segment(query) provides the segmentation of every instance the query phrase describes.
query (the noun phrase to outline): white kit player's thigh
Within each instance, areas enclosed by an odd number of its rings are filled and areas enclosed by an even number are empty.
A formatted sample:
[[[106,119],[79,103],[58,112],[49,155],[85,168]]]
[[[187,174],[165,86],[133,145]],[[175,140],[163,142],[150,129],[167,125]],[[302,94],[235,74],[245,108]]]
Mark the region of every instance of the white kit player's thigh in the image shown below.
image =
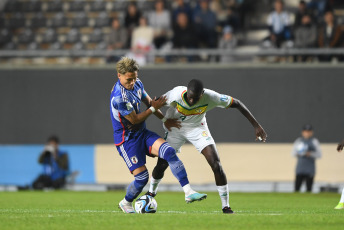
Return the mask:
[[[214,139],[213,139],[209,130],[206,124],[205,125],[201,125],[196,127],[188,128],[187,132],[186,133],[187,140],[194,145],[199,152],[201,152],[206,146],[211,145],[215,145]]]
[[[182,145],[185,144],[186,140],[186,138],[180,133],[182,132],[176,131],[172,131],[170,132],[166,131],[165,134],[165,140],[169,143],[172,148],[176,150],[177,153],[179,153]]]

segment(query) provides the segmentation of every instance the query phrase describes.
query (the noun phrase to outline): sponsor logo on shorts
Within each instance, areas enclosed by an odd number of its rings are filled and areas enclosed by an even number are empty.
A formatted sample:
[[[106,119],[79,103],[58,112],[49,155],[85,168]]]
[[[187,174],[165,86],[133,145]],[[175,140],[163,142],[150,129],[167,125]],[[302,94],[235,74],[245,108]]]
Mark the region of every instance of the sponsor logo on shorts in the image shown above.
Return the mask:
[[[208,137],[208,133],[205,131],[203,131],[202,134],[203,137]]]
[[[138,162],[138,160],[136,156],[132,156],[134,157],[131,157],[131,161],[133,164],[137,164]]]

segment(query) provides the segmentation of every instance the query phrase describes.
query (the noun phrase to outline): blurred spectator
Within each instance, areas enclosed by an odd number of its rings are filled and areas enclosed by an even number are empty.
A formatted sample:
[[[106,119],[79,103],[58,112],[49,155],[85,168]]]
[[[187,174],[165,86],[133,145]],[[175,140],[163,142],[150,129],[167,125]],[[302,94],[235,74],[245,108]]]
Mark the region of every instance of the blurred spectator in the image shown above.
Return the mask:
[[[332,10],[331,1],[327,0],[310,0],[307,5],[307,8],[311,9],[318,18],[322,18],[323,17],[325,12]]]
[[[294,44],[296,48],[314,48],[316,44],[317,36],[316,26],[314,24],[311,20],[312,20],[310,15],[305,14],[302,18],[301,25],[295,29],[295,37]],[[307,55],[304,55],[300,57],[303,62],[309,57]]]
[[[127,46],[130,46],[132,33],[135,27],[139,26],[139,21],[141,16],[141,12],[138,10],[136,5],[135,2],[130,2],[127,8],[127,10],[125,16],[124,24],[128,32],[128,41]]]
[[[229,26],[225,26],[227,27],[224,27],[223,32],[222,38],[221,38],[219,43],[218,48],[223,51],[234,50],[237,45],[237,40],[233,33],[233,29]],[[220,62],[225,63],[232,62],[234,59],[232,55],[228,54],[221,55]]]
[[[274,4],[274,6],[275,10],[269,14],[267,21],[270,33],[269,37],[264,40],[266,40],[271,42],[274,47],[280,48],[283,42],[291,39],[290,22],[289,14],[287,12],[283,11],[283,2],[280,0],[276,0]]]
[[[311,10],[308,9],[307,6],[306,2],[303,0],[301,0],[299,3],[297,12],[295,13],[294,28],[295,29],[302,25],[302,19],[304,15],[308,15],[310,16],[312,21],[316,23],[313,18],[312,15]]]
[[[154,44],[157,49],[160,49],[168,40],[171,30],[171,21],[170,12],[164,9],[164,2],[161,0],[157,0],[155,3],[155,10],[149,13],[148,16],[148,20],[149,24],[154,30]]]
[[[341,27],[340,25],[336,25],[334,18],[333,11],[329,11],[325,13],[324,17],[324,21],[325,23],[320,27],[318,35],[318,44],[319,48],[334,48],[339,47],[342,43],[342,34]],[[329,61],[334,57],[336,56],[333,55],[323,55],[319,56],[319,61]]]
[[[64,186],[66,182],[66,178],[69,173],[69,164],[68,157],[67,153],[60,150],[58,144],[59,146],[59,138],[55,136],[51,136],[48,140],[46,145],[38,160],[38,161],[43,167],[43,172],[33,183],[33,188],[36,189],[50,188],[51,187],[55,189],[59,189]]]
[[[209,4],[208,0],[200,0],[200,9],[196,10],[194,13],[193,19],[196,33],[203,47],[204,46],[207,48],[216,48],[217,46],[217,34],[216,29],[217,21],[215,13],[210,10],[209,8]]]
[[[227,9],[227,15],[225,19],[225,20],[220,23],[222,27],[226,26],[230,26],[235,32],[239,30],[240,28],[240,20],[238,16],[234,10],[234,8],[230,7],[228,8]]]
[[[118,18],[114,18],[112,21],[112,26],[108,39],[108,45],[107,49],[110,50],[124,49],[128,47],[126,47],[128,34],[127,35],[127,30],[120,25],[120,22]],[[107,58],[107,62],[117,62],[117,61],[119,58],[119,56],[110,56]]]
[[[132,41],[131,46],[132,52],[129,56],[134,59],[141,65],[145,65],[147,62],[147,56],[148,52],[152,49],[154,34],[154,29],[147,24],[147,20],[143,15],[140,19],[140,23],[139,27],[135,28],[132,35]]]
[[[175,0],[176,3],[176,7],[173,9],[172,14],[172,22],[174,26],[177,21],[177,18],[180,13],[183,13],[187,15],[188,23],[191,23],[192,21],[192,10],[189,4],[187,2],[186,4],[184,0]]]
[[[185,49],[196,48],[197,40],[196,36],[195,35],[193,27],[189,22],[189,21],[188,17],[186,13],[181,12],[177,15],[177,19],[175,24],[173,27],[173,38],[172,40],[173,44],[173,48],[180,49]],[[188,56],[187,59],[190,62],[194,60],[193,56]]]
[[[295,184],[295,192],[299,192],[301,186],[304,181],[306,182],[307,192],[311,192],[313,184],[316,169],[315,168],[315,160],[321,157],[322,153],[321,152],[320,145],[318,139],[313,137],[313,127],[308,124],[303,126],[302,132],[302,136],[297,139],[294,143],[292,153],[293,156],[297,157],[296,175]]]

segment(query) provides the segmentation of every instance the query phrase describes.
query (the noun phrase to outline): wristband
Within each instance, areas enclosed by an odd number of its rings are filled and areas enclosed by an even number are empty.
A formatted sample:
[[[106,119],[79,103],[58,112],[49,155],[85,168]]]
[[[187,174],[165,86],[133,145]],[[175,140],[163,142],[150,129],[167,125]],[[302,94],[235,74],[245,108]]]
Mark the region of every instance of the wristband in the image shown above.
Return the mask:
[[[168,120],[166,119],[168,118],[164,117],[160,120],[164,123]]]
[[[151,106],[149,109],[153,112],[151,113],[155,113],[156,111],[156,109],[155,108]]]

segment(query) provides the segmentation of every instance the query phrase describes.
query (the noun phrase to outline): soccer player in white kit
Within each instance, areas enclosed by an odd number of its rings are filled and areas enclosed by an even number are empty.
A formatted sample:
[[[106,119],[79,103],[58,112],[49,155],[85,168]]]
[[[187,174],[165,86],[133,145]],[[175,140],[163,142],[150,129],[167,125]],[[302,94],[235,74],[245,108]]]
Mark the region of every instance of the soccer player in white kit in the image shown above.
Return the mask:
[[[338,204],[335,208],[336,209],[344,209],[344,188],[343,188],[340,200]],[[340,152],[343,150],[344,146],[344,139],[338,144],[337,149],[337,151]]]
[[[187,141],[191,142],[195,146],[198,151],[202,153],[213,170],[217,187],[222,203],[222,211],[229,214],[234,213],[230,207],[229,202],[229,194],[226,175],[222,168],[221,163],[215,145],[215,143],[208,128],[205,116],[207,111],[209,111],[216,107],[225,108],[237,108],[250,122],[253,126],[255,130],[256,139],[265,142],[267,135],[262,127],[242,102],[230,96],[221,94],[209,89],[204,89],[203,84],[200,80],[194,79],[189,82],[188,87],[182,86],[176,87],[164,95],[167,99],[167,105],[171,107],[167,110],[165,118],[163,118],[163,123],[167,119],[177,119],[181,122],[179,128],[175,128],[167,127],[165,122],[164,128],[166,131],[166,140],[178,153],[183,144]],[[164,175],[164,171],[169,167],[167,162],[159,158],[157,164],[154,169],[151,178],[149,190],[147,194],[155,196],[157,192],[159,184]]]

